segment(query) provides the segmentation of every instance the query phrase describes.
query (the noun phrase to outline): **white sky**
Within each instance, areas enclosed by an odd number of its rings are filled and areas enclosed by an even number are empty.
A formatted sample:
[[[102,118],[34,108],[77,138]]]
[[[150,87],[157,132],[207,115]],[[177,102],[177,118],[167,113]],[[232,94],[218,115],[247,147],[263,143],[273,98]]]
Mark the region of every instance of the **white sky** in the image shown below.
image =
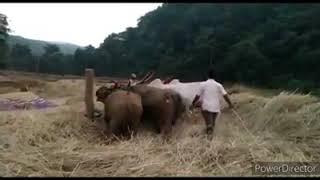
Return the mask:
[[[162,4],[160,3],[0,3],[0,12],[8,16],[9,26],[13,31],[11,35],[19,35],[27,38],[39,40],[67,42],[82,46],[86,46],[90,44],[97,48],[109,34],[122,32],[128,27],[136,27],[137,25],[138,19],[146,13],[155,9]]]

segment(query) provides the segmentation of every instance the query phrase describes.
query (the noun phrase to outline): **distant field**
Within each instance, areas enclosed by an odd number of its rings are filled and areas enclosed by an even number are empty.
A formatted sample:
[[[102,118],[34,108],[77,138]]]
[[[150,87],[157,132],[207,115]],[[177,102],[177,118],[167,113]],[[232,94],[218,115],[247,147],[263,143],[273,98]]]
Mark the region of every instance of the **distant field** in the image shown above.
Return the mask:
[[[0,84],[1,97],[29,98],[39,96],[57,104],[58,107],[42,110],[27,110],[14,112],[4,111],[0,112],[0,176],[64,176],[68,177],[85,176],[223,176],[252,176],[251,166],[253,162],[262,161],[272,162],[287,161],[299,161],[318,162],[320,158],[319,146],[320,142],[320,103],[318,98],[307,95],[272,92],[236,85],[231,85],[226,89],[232,93],[231,100],[235,102],[235,109],[239,116],[228,109],[224,108],[216,124],[213,141],[209,141],[205,138],[204,133],[205,124],[198,111],[187,117],[183,123],[174,128],[174,133],[171,142],[162,142],[159,136],[147,131],[142,131],[136,136],[127,141],[118,141],[110,144],[101,133],[102,121],[92,122],[84,118],[84,81],[82,77],[70,76],[37,75],[29,73],[5,72],[0,73],[8,79],[18,79],[32,85],[29,92],[21,92],[15,87]],[[94,102],[98,108],[104,108],[100,103]],[[105,77],[101,79],[109,79]]]
[[[25,72],[9,71],[1,70],[0,73],[0,75],[8,76],[12,78],[13,79],[20,79],[29,78],[27,79],[33,78],[39,80],[39,79],[49,81],[56,81],[62,79],[83,79],[84,77],[85,76],[69,75],[67,74],[63,76],[62,75],[48,74],[41,73]],[[96,81],[101,82],[112,80],[120,80],[118,81],[126,80],[126,79],[114,77],[98,76],[96,76],[95,79]]]

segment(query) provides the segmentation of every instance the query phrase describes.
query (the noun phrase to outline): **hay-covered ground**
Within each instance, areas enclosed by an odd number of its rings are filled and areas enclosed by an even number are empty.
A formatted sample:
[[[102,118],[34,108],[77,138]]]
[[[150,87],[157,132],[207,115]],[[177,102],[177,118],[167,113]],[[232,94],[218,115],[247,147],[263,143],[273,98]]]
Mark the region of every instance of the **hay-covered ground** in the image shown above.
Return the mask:
[[[225,108],[217,121],[214,133],[214,137],[211,141],[207,140],[204,134],[205,125],[200,113],[196,112],[183,123],[174,128],[175,132],[170,142],[163,142],[160,136],[148,131],[142,131],[137,136],[125,141],[117,141],[110,144],[102,134],[103,123],[89,121],[83,115],[84,111],[83,94],[85,81],[81,80],[61,80],[49,82],[39,80],[38,84],[31,88],[29,94],[43,97],[56,103],[60,107],[43,110],[35,110],[8,112],[0,112],[0,176],[140,176],[252,176],[251,166],[253,162],[264,161],[270,162],[293,161],[305,161],[312,162],[320,160],[320,103],[317,98],[307,95],[292,94],[284,93],[266,96],[259,91],[237,86],[228,90],[236,92],[230,97],[235,104],[235,112]],[[104,107],[97,103],[98,108]]]

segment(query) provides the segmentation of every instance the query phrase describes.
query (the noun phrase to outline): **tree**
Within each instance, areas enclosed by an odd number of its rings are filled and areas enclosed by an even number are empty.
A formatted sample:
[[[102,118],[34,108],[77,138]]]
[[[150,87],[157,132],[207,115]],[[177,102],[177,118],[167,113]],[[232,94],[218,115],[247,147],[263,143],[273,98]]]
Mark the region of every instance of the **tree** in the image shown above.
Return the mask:
[[[45,49],[45,53],[40,57],[39,64],[39,72],[46,73],[58,73],[60,74],[64,72],[62,64],[62,61],[63,55],[60,51],[59,47],[56,45],[51,44],[47,44],[44,48]]]
[[[9,49],[7,44],[6,42],[10,28],[9,30],[8,25],[7,16],[5,15],[0,13],[0,68],[5,68],[6,66],[6,61]]]
[[[14,69],[16,70],[25,71],[35,71],[35,67],[36,63],[34,57],[33,58],[30,48],[26,45],[16,44],[12,47],[11,51],[10,56],[9,66]]]
[[[0,40],[6,40],[6,39],[8,35],[8,32],[11,30],[8,27],[8,25],[7,16],[3,14],[0,13]]]
[[[44,46],[45,52],[44,54],[48,55],[58,52],[60,52],[60,50],[58,46],[54,44],[46,44],[48,45]]]

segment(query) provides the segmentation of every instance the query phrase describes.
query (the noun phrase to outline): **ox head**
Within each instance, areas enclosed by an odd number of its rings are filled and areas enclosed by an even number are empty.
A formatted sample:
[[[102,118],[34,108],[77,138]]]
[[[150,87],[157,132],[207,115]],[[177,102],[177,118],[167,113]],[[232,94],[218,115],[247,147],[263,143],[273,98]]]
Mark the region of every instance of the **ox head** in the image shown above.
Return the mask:
[[[129,88],[135,85],[138,85],[147,83],[150,81],[154,74],[154,72],[148,72],[143,78],[137,82],[133,84],[134,83],[129,80],[128,84],[122,84],[119,82],[112,80],[105,85],[106,86],[101,86],[96,92],[97,101],[104,102],[105,99],[114,91],[118,89],[122,89],[126,90],[131,89]]]
[[[104,101],[112,92],[120,87],[119,83],[115,81],[112,80],[111,83],[107,83],[107,85],[103,86],[100,87],[96,92],[97,101],[101,102],[105,102]]]

